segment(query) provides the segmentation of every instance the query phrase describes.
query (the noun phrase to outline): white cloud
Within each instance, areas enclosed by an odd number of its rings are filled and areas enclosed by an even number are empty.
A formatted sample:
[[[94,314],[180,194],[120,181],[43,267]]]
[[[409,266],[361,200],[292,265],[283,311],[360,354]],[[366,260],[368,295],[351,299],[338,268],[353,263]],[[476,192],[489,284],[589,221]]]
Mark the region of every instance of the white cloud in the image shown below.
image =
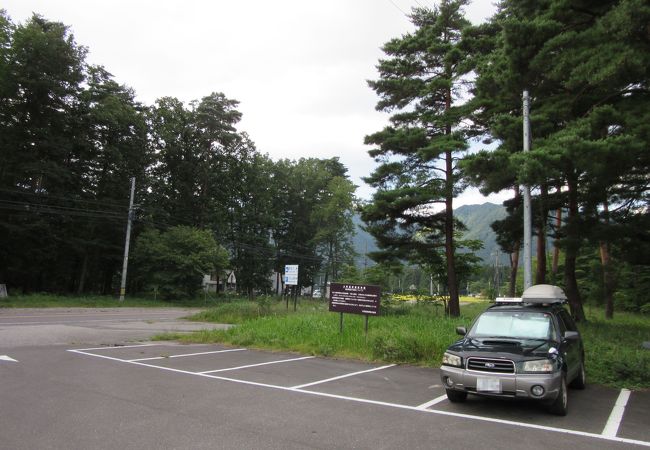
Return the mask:
[[[23,22],[34,12],[70,26],[77,42],[90,48],[89,61],[106,67],[120,83],[133,87],[139,99],[149,105],[161,96],[173,96],[185,101],[197,99],[216,91],[239,101],[243,119],[239,128],[248,132],[260,151],[274,158],[325,157],[339,156],[349,169],[354,182],[362,187],[357,194],[366,198],[371,190],[360,180],[375,167],[363,143],[363,137],[384,127],[388,116],[374,111],[377,98],[365,81],[377,77],[375,67],[382,55],[381,46],[388,41],[410,31],[413,27],[401,11],[409,12],[412,6],[433,5],[431,0],[330,0],[326,2],[311,0],[239,0],[235,2],[191,0],[4,0],[3,7],[15,21]],[[469,19],[478,23],[494,12],[495,7],[485,0],[476,0],[467,9]]]

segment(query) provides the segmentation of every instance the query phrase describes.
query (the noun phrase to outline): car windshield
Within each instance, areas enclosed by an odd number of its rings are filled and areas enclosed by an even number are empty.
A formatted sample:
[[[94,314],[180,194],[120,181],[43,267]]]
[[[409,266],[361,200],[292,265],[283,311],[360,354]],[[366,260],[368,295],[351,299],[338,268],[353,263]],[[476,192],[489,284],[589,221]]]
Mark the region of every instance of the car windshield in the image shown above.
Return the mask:
[[[546,313],[524,312],[507,312],[487,311],[479,317],[470,332],[470,337],[488,337],[538,339],[554,339],[551,315]]]

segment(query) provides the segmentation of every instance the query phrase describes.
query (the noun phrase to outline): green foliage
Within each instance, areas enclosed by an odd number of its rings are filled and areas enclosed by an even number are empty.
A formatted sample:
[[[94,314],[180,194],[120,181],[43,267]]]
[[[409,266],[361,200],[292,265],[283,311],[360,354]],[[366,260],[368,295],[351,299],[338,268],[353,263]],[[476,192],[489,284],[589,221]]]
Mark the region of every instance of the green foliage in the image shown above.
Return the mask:
[[[66,26],[35,15],[24,24],[13,25],[3,12],[0,22],[3,42],[0,46],[0,87],[2,94],[0,105],[0,264],[0,278],[11,287],[27,291],[83,292],[89,288],[97,292],[110,293],[112,279],[120,264],[124,234],[122,226],[126,218],[130,177],[136,175],[143,180],[144,168],[148,161],[144,120],[141,106],[135,102],[133,91],[114,82],[108,72],[85,62],[86,49],[78,45]]]
[[[15,25],[3,10],[0,14],[0,225],[0,280],[12,290],[66,292],[115,292],[119,282],[131,176],[137,178],[132,240],[145,242],[158,259],[172,261],[166,268],[135,259],[138,278],[128,284],[128,292],[159,285],[166,295],[193,294],[200,261],[177,261],[168,245],[154,244],[151,233],[138,237],[145,229],[171,230],[180,225],[212,233],[227,250],[238,281],[238,289],[250,295],[267,289],[273,268],[280,271],[286,263],[300,264],[301,286],[311,285],[321,265],[336,273],[349,259],[349,222],[354,188],[337,158],[274,162],[258,152],[249,136],[235,128],[242,117],[236,101],[217,91],[187,105],[173,97],[161,97],[149,108],[136,102],[133,90],[117,83],[106,69],[89,65],[85,59],[87,50],[76,43],[68,27],[36,15],[23,24]],[[175,275],[174,268],[193,275]]]
[[[388,57],[380,61],[378,67],[380,79],[368,82],[380,98],[376,109],[393,113],[390,125],[366,138],[365,143],[377,146],[368,153],[381,164],[365,181],[377,189],[371,202],[363,208],[362,215],[368,230],[377,240],[379,251],[373,254],[373,259],[379,262],[406,260],[412,263],[441,268],[435,272],[443,272],[452,300],[452,314],[459,314],[456,253],[461,244],[455,241],[455,227],[452,202],[459,187],[460,175],[454,156],[466,150],[469,131],[463,122],[470,110],[460,95],[464,78],[471,69],[467,54],[460,45],[461,30],[470,24],[463,16],[461,8],[468,2],[461,0],[443,0],[436,9],[414,8],[410,17],[415,27],[415,31],[390,41],[382,48]],[[443,212],[434,212],[437,203],[445,204]]]
[[[350,237],[353,231],[352,222],[354,186],[347,177],[347,170],[340,162],[338,158],[322,159],[309,158],[296,161],[281,160],[275,165],[273,178],[276,182],[274,204],[277,216],[271,232],[275,247],[275,269],[282,273],[286,264],[296,264],[300,265],[299,280],[300,286],[310,286],[316,282],[316,276],[320,271],[325,273],[324,285],[329,281],[336,281],[342,266],[352,261],[353,253]]]
[[[630,260],[628,248],[646,247],[648,240],[648,176],[650,168],[648,104],[649,44],[644,27],[650,17],[650,6],[640,0],[610,1],[569,5],[565,1],[531,2],[524,0],[509,0],[502,3],[500,12],[487,24],[466,30],[465,41],[473,56],[477,75],[474,120],[483,130],[486,140],[498,142],[497,150],[480,152],[464,161],[467,178],[485,193],[515,188],[524,183],[540,189],[535,209],[537,228],[544,228],[549,210],[565,211],[561,227],[555,227],[554,232],[565,258],[563,280],[575,316],[583,318],[582,295],[605,298],[616,283],[615,266]],[[591,260],[581,259],[581,247],[598,242],[602,248],[611,248],[610,261],[600,274],[608,283],[593,278],[585,283],[585,272],[594,273],[592,261],[597,264],[598,253],[592,252]],[[522,154],[521,119],[521,93],[524,88],[531,92],[532,151]],[[518,209],[511,208],[514,221],[502,221],[498,228],[504,244],[517,244]],[[636,225],[643,222],[647,224],[642,232]],[[615,212],[610,213],[609,205],[615,205]],[[648,266],[647,258],[640,266]]]
[[[226,250],[217,245],[210,232],[195,229],[188,227],[176,226],[163,233],[156,230],[147,230],[140,235],[135,245],[134,262],[142,282],[150,286],[156,286],[164,297],[171,298],[178,296],[193,297],[200,287],[204,275],[221,271],[228,266],[228,256]]]

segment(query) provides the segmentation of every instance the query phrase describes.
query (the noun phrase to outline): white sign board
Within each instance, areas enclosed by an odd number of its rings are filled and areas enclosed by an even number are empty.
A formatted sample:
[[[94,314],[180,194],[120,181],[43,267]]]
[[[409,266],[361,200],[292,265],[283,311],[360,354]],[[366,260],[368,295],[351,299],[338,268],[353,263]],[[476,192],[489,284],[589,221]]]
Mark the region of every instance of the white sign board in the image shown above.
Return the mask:
[[[285,265],[285,268],[284,281],[286,285],[298,285],[298,265]]]

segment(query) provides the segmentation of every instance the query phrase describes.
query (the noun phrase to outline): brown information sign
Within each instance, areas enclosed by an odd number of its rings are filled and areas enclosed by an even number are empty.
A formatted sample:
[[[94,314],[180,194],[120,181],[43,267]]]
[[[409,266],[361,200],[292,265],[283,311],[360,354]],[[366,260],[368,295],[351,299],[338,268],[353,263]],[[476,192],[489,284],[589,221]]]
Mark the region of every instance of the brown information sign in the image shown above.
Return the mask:
[[[361,285],[338,283],[331,283],[330,288],[329,311],[334,312],[370,315],[379,316],[381,287],[372,285]]]

